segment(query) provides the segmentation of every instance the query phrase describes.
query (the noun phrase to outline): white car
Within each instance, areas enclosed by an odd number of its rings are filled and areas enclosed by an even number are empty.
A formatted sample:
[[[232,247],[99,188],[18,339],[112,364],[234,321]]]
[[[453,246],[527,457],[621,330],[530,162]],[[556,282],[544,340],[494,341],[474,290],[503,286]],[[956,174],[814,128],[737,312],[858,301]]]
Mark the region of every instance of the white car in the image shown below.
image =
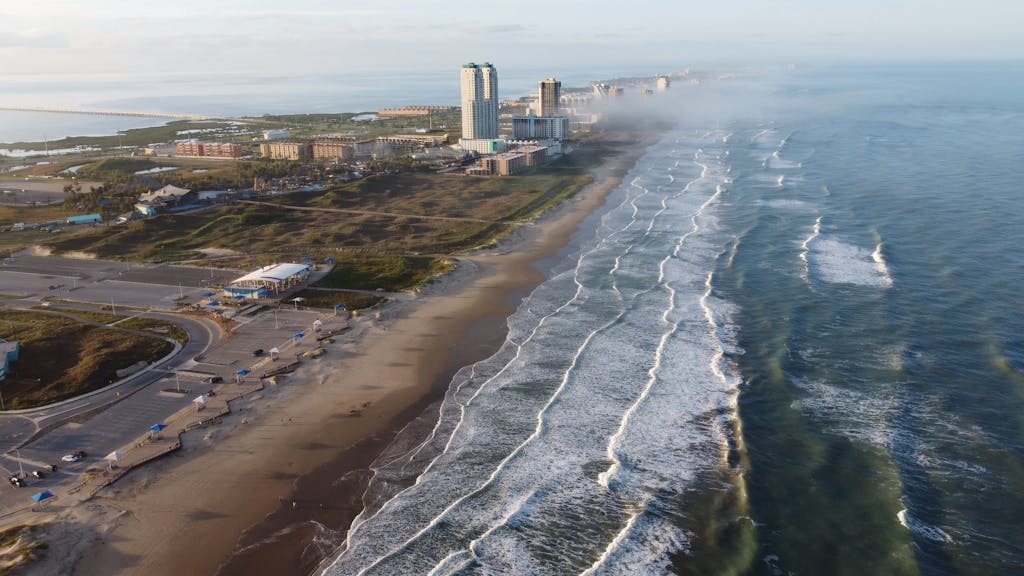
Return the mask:
[[[85,453],[81,451],[76,451],[76,452],[62,456],[61,461],[71,463],[77,462],[81,460],[85,457]]]

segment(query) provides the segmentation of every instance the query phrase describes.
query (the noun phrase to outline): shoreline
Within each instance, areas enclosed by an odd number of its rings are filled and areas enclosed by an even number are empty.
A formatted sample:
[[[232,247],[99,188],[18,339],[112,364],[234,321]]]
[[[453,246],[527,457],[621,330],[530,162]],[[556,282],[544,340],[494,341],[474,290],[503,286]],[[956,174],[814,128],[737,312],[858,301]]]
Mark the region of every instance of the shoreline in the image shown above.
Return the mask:
[[[595,179],[573,198],[552,210],[525,230],[501,241],[497,250],[461,257],[458,270],[436,279],[410,298],[399,300],[353,322],[354,330],[330,349],[327,361],[308,363],[281,384],[233,403],[231,415],[183,437],[183,451],[138,470],[81,506],[65,511],[48,530],[51,552],[32,568],[87,574],[125,573],[166,574],[239,574],[301,567],[307,572],[316,568],[362,507],[361,497],[369,478],[367,467],[400,429],[422,413],[460,367],[492,355],[504,340],[507,316],[514,311],[520,297],[544,280],[536,265],[554,257],[567,246],[581,224],[603,204],[648,147],[645,139],[611,156],[591,171]],[[327,544],[312,554],[307,549],[314,538]]]

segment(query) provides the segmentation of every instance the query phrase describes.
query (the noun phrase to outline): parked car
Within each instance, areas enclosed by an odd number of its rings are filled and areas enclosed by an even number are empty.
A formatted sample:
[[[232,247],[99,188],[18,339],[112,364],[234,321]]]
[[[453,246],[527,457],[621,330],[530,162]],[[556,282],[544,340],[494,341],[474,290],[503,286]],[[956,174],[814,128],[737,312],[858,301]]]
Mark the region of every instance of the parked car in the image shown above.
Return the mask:
[[[10,476],[9,481],[13,486],[18,487],[24,487],[26,484],[22,479],[17,476]]]
[[[80,461],[86,457],[86,453],[80,450],[69,454],[65,455],[61,458],[62,461],[71,463]]]
[[[263,355],[265,351],[261,348],[257,348],[259,349],[256,349],[252,352],[253,356],[258,357]]]

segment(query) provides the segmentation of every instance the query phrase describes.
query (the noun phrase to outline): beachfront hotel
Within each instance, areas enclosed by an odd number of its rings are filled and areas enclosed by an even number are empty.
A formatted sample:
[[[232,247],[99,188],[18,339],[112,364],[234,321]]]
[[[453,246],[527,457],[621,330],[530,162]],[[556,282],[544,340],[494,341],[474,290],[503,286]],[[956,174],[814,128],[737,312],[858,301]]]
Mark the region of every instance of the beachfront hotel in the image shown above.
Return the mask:
[[[489,63],[479,64],[469,63],[462,66],[461,73],[462,138],[468,140],[482,140],[498,138],[499,101],[496,69]]]

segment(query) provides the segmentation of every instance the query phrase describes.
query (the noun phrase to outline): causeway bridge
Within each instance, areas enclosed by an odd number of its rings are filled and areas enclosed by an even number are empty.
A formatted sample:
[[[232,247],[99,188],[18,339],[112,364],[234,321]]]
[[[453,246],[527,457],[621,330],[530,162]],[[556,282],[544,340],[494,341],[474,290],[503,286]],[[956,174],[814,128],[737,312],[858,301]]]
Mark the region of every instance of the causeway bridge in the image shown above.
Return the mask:
[[[212,120],[221,119],[216,117],[192,114],[178,114],[159,112],[127,111],[123,110],[106,110],[86,109],[39,107],[11,106],[0,106],[0,111],[55,113],[87,115],[115,116],[128,117],[157,118],[189,120]]]

